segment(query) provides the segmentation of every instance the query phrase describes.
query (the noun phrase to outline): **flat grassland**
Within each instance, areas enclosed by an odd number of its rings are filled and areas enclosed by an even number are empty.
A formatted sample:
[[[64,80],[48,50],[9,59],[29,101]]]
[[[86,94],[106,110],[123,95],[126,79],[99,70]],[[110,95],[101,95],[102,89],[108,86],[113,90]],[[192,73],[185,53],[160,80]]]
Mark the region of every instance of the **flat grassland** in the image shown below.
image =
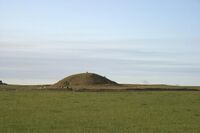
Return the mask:
[[[2,90],[0,93],[0,133],[200,133],[200,91],[146,91],[124,92],[80,92],[41,90],[16,90],[8,91]]]

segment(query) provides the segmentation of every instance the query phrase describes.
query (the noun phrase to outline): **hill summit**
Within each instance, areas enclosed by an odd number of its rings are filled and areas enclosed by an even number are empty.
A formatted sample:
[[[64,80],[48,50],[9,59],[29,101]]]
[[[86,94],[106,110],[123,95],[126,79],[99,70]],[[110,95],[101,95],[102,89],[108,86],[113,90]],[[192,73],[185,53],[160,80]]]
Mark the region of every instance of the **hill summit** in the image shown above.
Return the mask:
[[[1,81],[3,80],[0,80],[0,85],[8,85],[5,83]]]
[[[90,73],[86,72],[88,73],[83,73],[72,75],[61,80],[54,84],[53,87],[64,88],[70,86],[79,86],[84,85],[82,86],[93,85],[116,85],[117,83],[106,78],[106,77],[98,75],[99,74],[91,73]]]

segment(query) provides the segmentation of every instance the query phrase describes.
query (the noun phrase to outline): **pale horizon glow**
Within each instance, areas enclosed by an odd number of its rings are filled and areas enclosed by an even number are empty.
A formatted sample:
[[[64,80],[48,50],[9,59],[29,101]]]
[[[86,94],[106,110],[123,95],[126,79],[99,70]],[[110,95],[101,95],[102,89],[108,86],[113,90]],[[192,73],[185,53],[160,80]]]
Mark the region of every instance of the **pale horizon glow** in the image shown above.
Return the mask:
[[[14,84],[52,84],[65,77],[75,73],[92,72],[105,76],[119,83],[137,83],[183,85],[200,85],[199,79],[200,75],[200,12],[200,2],[197,0],[154,0],[150,1],[146,0],[139,1],[133,0],[98,0],[94,1],[90,0],[80,1],[82,0],[70,0],[66,1],[62,0],[53,1],[41,0],[30,1],[20,0],[0,0],[0,80],[7,83]]]

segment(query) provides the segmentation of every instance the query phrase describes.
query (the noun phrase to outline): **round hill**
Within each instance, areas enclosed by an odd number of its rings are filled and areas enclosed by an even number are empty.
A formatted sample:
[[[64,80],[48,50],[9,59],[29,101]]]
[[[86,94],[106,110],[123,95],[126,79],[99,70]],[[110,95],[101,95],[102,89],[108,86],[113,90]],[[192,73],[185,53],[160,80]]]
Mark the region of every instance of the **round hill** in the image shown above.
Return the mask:
[[[5,83],[1,80],[0,81],[0,85],[8,85]]]
[[[70,86],[75,86],[79,85],[77,86],[83,85],[81,86],[94,85],[116,85],[117,83],[106,78],[106,77],[98,75],[99,74],[91,73],[82,73],[78,74],[72,75],[61,80],[54,84],[53,87],[57,87],[62,88]]]

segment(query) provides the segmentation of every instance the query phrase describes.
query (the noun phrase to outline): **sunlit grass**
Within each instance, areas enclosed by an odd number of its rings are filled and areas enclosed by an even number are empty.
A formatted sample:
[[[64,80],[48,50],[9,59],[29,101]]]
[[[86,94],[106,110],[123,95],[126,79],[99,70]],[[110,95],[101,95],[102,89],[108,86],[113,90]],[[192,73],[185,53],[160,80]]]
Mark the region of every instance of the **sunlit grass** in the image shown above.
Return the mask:
[[[83,92],[51,91],[24,91],[0,91],[0,132],[3,133],[85,133],[134,133],[132,132],[141,133],[200,133],[200,93],[198,92],[155,92]]]

